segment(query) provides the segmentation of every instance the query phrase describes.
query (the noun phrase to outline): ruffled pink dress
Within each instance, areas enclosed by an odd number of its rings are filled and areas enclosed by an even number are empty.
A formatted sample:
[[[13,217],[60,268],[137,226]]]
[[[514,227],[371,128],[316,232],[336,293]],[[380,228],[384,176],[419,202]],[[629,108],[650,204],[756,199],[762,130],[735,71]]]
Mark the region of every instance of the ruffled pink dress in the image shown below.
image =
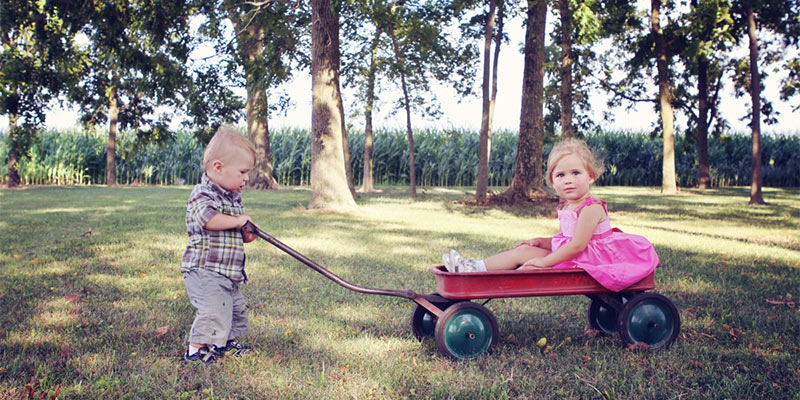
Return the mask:
[[[552,251],[556,251],[560,247],[572,240],[576,228],[579,211],[584,207],[593,204],[601,204],[606,212],[606,219],[597,225],[585,249],[573,259],[554,265],[555,269],[574,268],[582,268],[603,286],[612,291],[618,292],[648,276],[659,264],[659,258],[650,242],[642,236],[624,233],[620,229],[611,227],[605,202],[589,197],[584,203],[574,210],[558,209],[558,216],[561,232],[553,237],[551,243]]]

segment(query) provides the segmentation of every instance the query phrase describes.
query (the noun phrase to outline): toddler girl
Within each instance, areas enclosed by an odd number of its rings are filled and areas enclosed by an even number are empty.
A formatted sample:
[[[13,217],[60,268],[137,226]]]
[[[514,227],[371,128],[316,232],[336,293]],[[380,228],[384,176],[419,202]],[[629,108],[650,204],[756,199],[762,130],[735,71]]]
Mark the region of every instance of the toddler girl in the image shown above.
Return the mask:
[[[603,165],[594,155],[585,142],[575,139],[565,139],[554,146],[548,158],[547,183],[554,188],[561,199],[557,209],[561,232],[551,237],[539,237],[521,242],[514,248],[481,260],[463,259],[457,250],[451,250],[443,255],[444,264],[449,272],[479,272],[518,269],[523,270],[550,268],[582,268],[603,286],[613,291],[619,291],[639,281],[648,275],[657,267],[659,260],[654,248],[644,237],[625,233],[616,228],[611,228],[605,202],[591,197],[589,191],[595,180],[603,171]]]

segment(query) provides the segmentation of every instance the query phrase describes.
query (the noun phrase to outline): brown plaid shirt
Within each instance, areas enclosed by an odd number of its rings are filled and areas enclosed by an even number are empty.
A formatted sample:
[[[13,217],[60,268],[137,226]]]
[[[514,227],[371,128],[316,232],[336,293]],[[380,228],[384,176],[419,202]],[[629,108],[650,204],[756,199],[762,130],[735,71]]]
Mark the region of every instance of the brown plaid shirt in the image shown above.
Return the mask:
[[[187,201],[186,218],[187,231],[189,239],[182,261],[181,272],[186,272],[202,268],[219,273],[238,283],[246,282],[247,278],[244,270],[245,258],[243,237],[240,229],[233,229],[217,231],[204,229],[205,224],[219,213],[235,216],[244,214],[244,208],[242,204],[241,194],[228,191],[213,183],[205,173],[200,183],[194,187]]]

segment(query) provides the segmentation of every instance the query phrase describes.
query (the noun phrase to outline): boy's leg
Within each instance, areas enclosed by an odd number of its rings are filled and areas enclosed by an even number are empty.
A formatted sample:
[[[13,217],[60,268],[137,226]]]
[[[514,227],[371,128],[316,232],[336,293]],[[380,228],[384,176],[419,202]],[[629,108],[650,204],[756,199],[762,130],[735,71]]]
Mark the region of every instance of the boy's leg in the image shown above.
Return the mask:
[[[506,270],[516,269],[526,261],[535,257],[542,257],[548,255],[552,251],[534,246],[524,245],[493,255],[483,260],[484,261],[487,271]]]
[[[248,324],[248,319],[245,300],[239,289],[238,285],[234,284],[231,294],[232,306],[232,320],[231,327],[228,339],[233,339],[238,337],[242,337],[247,335],[249,331]]]
[[[233,308],[232,311],[232,321],[231,328],[226,346],[220,350],[238,356],[252,352],[252,347],[239,342],[236,338],[248,335],[248,323],[246,307],[246,303],[239,289],[239,285],[234,284],[231,295]]]
[[[219,348],[225,347],[231,329],[233,302],[231,295],[233,283],[230,279],[215,272],[201,269],[184,274],[184,279],[190,301],[197,311],[189,336],[189,343],[211,344]]]

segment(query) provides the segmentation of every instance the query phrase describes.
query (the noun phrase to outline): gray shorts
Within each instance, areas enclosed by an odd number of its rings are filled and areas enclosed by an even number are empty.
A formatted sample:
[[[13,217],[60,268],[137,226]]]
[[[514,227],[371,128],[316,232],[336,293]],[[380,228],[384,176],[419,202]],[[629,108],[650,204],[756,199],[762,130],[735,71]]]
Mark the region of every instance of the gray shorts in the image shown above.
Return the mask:
[[[184,282],[189,299],[196,311],[196,315],[188,337],[189,342],[195,343],[212,344],[219,347],[225,346],[228,340],[247,335],[248,331],[248,324],[245,301],[239,289],[239,285],[223,275],[215,272],[203,269],[183,273]]]

